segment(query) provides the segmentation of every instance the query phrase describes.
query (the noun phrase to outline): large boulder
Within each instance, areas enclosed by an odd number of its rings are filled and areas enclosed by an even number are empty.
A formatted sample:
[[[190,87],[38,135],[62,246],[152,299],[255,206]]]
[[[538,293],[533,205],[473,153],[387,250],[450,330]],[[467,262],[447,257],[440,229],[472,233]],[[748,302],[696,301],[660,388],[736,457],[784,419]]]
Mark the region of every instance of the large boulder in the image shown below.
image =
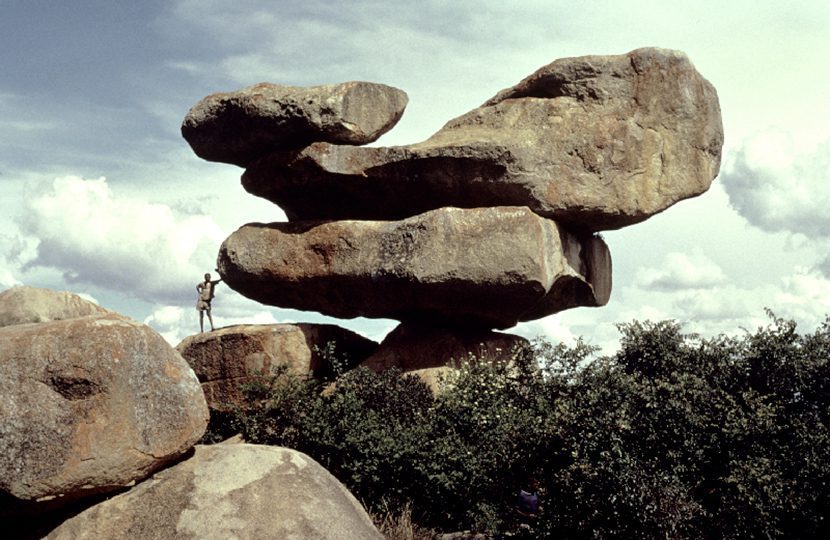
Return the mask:
[[[314,311],[341,318],[364,317],[444,321],[457,325],[505,328],[575,306],[602,306],[608,301],[611,285],[611,263],[606,244],[597,236],[575,236],[522,206],[472,209],[444,208],[396,222],[367,221],[305,222],[244,225],[221,245],[217,268],[227,284],[243,295],[269,305]]]
[[[0,293],[0,327],[21,324],[36,323],[109,313],[109,311],[73,293],[25,286],[15,286]]]
[[[243,166],[276,150],[300,148],[316,141],[357,145],[372,142],[396,124],[405,109],[408,99],[404,91],[385,85],[366,82],[348,82],[340,84],[309,87],[296,87],[262,83],[233,92],[213,94],[203,99],[188,112],[181,127],[182,134],[197,155],[207,160],[225,162]]]
[[[112,313],[43,323],[0,327],[0,489],[19,499],[34,500],[61,497],[69,499],[115,489],[145,477],[191,448],[204,432],[208,419],[208,411],[198,380],[186,362],[151,328]]]
[[[440,131],[422,143],[396,147],[354,147],[318,142],[300,150],[277,152],[251,164],[241,179],[245,190],[279,204],[290,220],[371,219],[400,219],[439,207],[527,206],[537,213],[583,231],[615,229],[641,221],[679,201],[705,192],[719,171],[723,135],[717,91],[697,72],[684,53],[647,47],[622,55],[558,59],[466,114],[447,123]]]
[[[311,458],[292,449],[242,444],[198,446],[194,456],[161,472],[130,490],[93,507],[64,522],[46,537],[51,540],[106,540],[160,540],[259,539],[307,540],[382,539],[366,512],[342,484]]]
[[[348,369],[359,363],[375,351],[377,343],[336,325],[300,323],[296,324],[242,325],[227,327],[208,333],[195,334],[184,339],[176,348],[194,370],[202,385],[209,408],[224,409],[229,405],[242,405],[244,401],[240,387],[260,376],[278,375],[284,369],[291,375],[305,376],[310,375],[320,378],[328,378],[334,374],[326,354],[333,352],[336,359],[345,362],[340,368]],[[333,344],[335,350],[329,351],[329,344]]]

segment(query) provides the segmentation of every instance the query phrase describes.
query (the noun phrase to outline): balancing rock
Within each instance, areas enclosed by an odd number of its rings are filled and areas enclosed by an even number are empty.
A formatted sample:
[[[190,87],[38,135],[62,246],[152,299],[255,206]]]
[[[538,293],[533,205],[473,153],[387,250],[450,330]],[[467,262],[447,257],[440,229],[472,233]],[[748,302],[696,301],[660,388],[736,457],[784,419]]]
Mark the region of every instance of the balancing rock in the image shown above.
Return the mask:
[[[407,320],[439,320],[458,325],[504,328],[575,306],[598,306],[607,303],[611,286],[611,263],[606,244],[597,236],[575,236],[523,206],[467,209],[443,208],[399,221],[353,221],[247,224],[232,234],[221,246],[217,264],[219,272],[230,287],[248,297],[269,305],[315,311],[340,318],[367,317]]]
[[[398,122],[409,100],[403,91],[386,85],[366,82],[348,82],[340,84],[309,87],[297,87],[262,83],[234,92],[213,94],[203,99],[188,112],[181,127],[182,134],[197,155],[206,160],[224,162],[243,166],[274,151],[301,148],[313,142],[322,141],[338,144],[360,145],[374,141]]]
[[[646,47],[623,55],[567,58],[554,61],[511,88],[502,91],[480,107],[451,121],[425,142],[400,147],[358,147],[319,142],[292,151],[277,151],[249,165],[241,180],[246,190],[280,205],[290,220],[375,219],[400,219],[440,207],[525,206],[574,230],[591,231],[614,229],[640,222],[685,198],[696,196],[708,189],[719,170],[723,137],[721,118],[716,89],[698,73],[683,52]]]

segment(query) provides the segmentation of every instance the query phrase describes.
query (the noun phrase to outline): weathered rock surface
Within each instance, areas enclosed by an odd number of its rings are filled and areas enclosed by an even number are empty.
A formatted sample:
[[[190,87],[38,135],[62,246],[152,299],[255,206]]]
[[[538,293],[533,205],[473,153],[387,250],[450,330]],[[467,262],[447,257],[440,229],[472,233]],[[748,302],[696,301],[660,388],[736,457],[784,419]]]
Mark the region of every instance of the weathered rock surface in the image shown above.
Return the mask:
[[[270,305],[317,311],[336,317],[383,317],[401,320],[439,320],[468,326],[507,327],[575,306],[598,306],[607,303],[611,286],[611,263],[606,244],[598,237],[572,235],[522,206],[472,209],[444,208],[396,222],[353,221],[261,224],[247,224],[235,232],[221,246],[217,268],[227,284],[245,296]]]
[[[21,324],[45,322],[101,314],[106,314],[110,312],[90,301],[84,299],[77,295],[67,292],[24,286],[15,286],[0,293],[0,327]]]
[[[311,372],[313,376],[324,378],[332,375],[331,368],[320,353],[330,343],[335,343],[335,353],[338,359],[347,361],[343,368],[348,369],[361,362],[377,349],[377,343],[336,325],[299,323],[301,324],[243,325],[222,328],[209,333],[201,333],[185,338],[176,348],[193,369],[202,385],[209,408],[224,409],[230,404],[240,405],[244,403],[240,386],[260,375],[276,375],[285,365],[289,374],[304,376]]]
[[[470,112],[447,123],[440,131],[422,143],[398,147],[361,148],[317,142],[297,151],[275,153],[249,165],[241,180],[247,191],[277,203],[291,220],[338,219],[399,219],[440,207],[527,206],[574,229],[593,231],[618,228],[641,221],[683,199],[704,193],[718,173],[723,139],[721,117],[716,91],[696,70],[683,53],[663,49],[647,48],[616,56],[589,56],[556,60]]]
[[[301,148],[313,142],[322,141],[331,143],[357,145],[372,142],[396,124],[405,109],[408,99],[404,91],[385,85],[366,82],[348,82],[342,84],[311,87],[296,87],[262,83],[234,92],[213,94],[203,99],[188,112],[181,127],[182,134],[197,155],[207,160],[225,162],[243,166],[276,150]]]
[[[197,378],[183,359],[151,328],[111,313],[43,323],[0,327],[0,489],[20,499],[29,500],[59,496],[76,497],[114,489],[143,478],[192,447],[207,427],[208,411]]]
[[[488,362],[509,361],[518,348],[529,345],[529,341],[521,336],[479,329],[462,328],[448,328],[426,323],[402,323],[392,330],[381,343],[376,352],[360,364],[376,371],[381,371],[395,367],[404,372],[409,372],[428,368],[449,367],[456,367],[465,361],[481,361]]]
[[[365,511],[351,494],[334,477],[308,456],[287,448],[234,444],[197,447],[194,456],[157,474],[128,491],[93,507],[66,521],[47,536],[50,540],[81,539],[167,540],[173,538],[184,540],[267,539],[300,540],[323,539],[382,539]]]

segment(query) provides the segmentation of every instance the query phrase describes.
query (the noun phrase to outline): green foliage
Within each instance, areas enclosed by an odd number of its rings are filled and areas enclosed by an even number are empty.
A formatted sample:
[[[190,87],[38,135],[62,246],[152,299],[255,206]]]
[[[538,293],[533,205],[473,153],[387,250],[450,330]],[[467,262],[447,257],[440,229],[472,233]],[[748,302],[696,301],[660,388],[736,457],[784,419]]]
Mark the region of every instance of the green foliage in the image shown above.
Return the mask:
[[[705,339],[685,334],[675,322],[621,324],[621,349],[612,357],[594,358],[595,351],[581,342],[572,347],[541,342],[515,352],[510,363],[465,362],[437,397],[418,379],[393,370],[378,375],[362,368],[338,375],[333,387],[284,374],[249,387],[250,406],[228,419],[252,442],[292,446],[313,456],[346,484],[375,513],[410,516],[419,526],[496,531],[511,528],[512,500],[528,472],[540,479],[545,504],[535,534],[569,538],[830,538],[830,318],[813,333],[799,336],[794,323],[773,317],[769,326],[736,338]]]

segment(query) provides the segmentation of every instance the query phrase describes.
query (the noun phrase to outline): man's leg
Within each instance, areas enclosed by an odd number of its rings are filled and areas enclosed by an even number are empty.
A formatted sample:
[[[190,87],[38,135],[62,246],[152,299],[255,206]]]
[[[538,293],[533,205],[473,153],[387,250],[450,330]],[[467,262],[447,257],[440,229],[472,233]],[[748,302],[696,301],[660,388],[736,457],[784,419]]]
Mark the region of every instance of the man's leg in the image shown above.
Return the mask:
[[[199,310],[199,318],[200,328],[200,332],[204,332],[203,326],[204,312],[203,310]]]
[[[207,315],[210,323],[211,329],[212,332],[214,329],[214,325],[212,319],[211,310],[210,306],[209,306],[206,311],[207,311]]]

